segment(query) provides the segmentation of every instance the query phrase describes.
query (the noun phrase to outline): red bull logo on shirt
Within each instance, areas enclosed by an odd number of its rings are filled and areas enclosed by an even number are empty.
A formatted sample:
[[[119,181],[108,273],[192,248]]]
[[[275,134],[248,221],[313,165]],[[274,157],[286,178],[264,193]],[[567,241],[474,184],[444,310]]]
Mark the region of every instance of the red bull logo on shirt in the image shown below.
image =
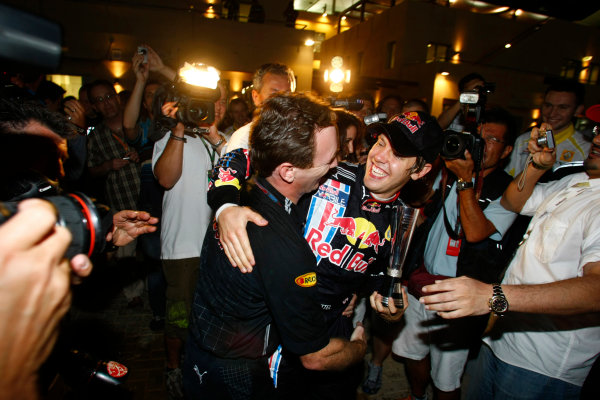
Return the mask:
[[[238,179],[234,175],[238,172],[230,168],[219,168],[218,178],[215,182],[215,186],[220,187],[218,186],[223,186],[230,185],[234,186],[239,190],[241,186]]]
[[[363,218],[357,218],[355,219],[350,217],[336,216],[338,209],[334,209],[325,223],[325,226],[337,227],[342,235],[346,235],[349,242],[353,245],[358,244],[359,249],[373,247],[378,254],[379,247],[385,244],[386,237],[382,238],[374,224]]]

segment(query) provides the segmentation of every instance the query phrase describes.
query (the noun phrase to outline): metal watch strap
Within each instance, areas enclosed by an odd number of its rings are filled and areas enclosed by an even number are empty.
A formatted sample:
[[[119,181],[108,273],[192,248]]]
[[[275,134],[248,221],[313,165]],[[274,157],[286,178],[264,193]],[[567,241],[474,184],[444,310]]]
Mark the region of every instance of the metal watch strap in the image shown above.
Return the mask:
[[[456,183],[456,190],[459,191],[465,190],[470,188],[474,188],[474,185],[472,181],[463,181],[460,177]]]
[[[492,296],[489,300],[489,308],[492,313],[502,316],[508,309],[509,305],[505,295],[504,294],[500,284],[493,284],[492,286],[493,292]],[[497,301],[501,301],[504,302],[504,306],[502,310],[495,309],[493,304]]]

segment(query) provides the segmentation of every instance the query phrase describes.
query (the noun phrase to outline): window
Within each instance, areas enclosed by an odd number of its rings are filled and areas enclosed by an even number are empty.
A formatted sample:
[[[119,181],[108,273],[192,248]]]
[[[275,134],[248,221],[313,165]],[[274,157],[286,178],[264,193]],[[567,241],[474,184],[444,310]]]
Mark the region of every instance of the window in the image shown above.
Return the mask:
[[[392,70],[395,66],[395,60],[396,46],[396,42],[394,41],[392,42],[388,42],[387,46],[386,67],[387,68]]]
[[[436,62],[434,61],[443,62],[448,61],[448,55],[450,46],[445,44],[429,43],[427,46],[426,63]]]

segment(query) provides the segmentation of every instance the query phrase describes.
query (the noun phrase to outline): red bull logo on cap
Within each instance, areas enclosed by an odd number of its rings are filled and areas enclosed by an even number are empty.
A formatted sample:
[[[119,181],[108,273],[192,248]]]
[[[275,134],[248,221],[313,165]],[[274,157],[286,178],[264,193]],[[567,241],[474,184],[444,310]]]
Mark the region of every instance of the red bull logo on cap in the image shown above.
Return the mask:
[[[390,122],[397,122],[403,125],[412,133],[414,133],[422,127],[424,123],[417,112],[406,112],[406,113],[395,115]]]
[[[315,285],[317,281],[316,274],[315,272],[311,272],[302,275],[296,278],[295,281],[296,284],[301,287],[311,287]]]

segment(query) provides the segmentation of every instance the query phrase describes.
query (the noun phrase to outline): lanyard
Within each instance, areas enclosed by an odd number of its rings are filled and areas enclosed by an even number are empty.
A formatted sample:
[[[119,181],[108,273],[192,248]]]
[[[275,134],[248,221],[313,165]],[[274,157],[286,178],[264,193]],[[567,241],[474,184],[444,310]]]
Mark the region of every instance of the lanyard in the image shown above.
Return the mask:
[[[211,165],[214,166],[215,164],[216,150],[212,148],[212,153],[210,149],[213,146],[209,146],[207,143],[206,139],[205,139],[201,136],[199,136],[204,146],[208,153],[211,160]]]
[[[111,131],[112,136],[119,142],[126,152],[130,151],[129,150],[129,147],[121,138]]]

